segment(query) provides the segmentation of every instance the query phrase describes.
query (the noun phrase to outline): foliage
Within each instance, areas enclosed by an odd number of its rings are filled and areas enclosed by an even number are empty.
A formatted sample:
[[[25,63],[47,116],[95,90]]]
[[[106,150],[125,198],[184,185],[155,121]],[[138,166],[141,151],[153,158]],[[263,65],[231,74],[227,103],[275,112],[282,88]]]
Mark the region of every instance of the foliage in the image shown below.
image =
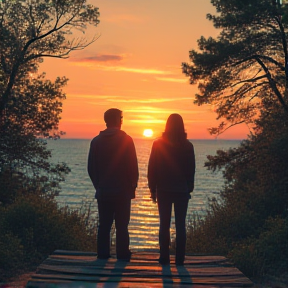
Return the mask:
[[[86,216],[66,208],[59,208],[53,199],[60,191],[60,183],[69,169],[63,162],[55,165],[50,163],[51,151],[47,150],[45,139],[49,138],[58,139],[63,133],[58,128],[63,101],[66,97],[62,90],[68,80],[64,77],[58,77],[53,81],[45,78],[45,73],[39,74],[38,69],[43,60],[48,57],[67,58],[72,51],[83,49],[96,40],[95,36],[89,40],[77,36],[84,33],[89,25],[97,26],[99,22],[99,15],[98,8],[86,3],[86,0],[0,0],[0,159],[0,271],[1,277],[8,276],[10,270],[15,276],[15,271],[39,262],[56,249],[71,249],[88,250],[95,249],[95,230],[93,225],[90,227]]]
[[[286,114],[277,103],[270,103],[269,105],[275,104],[273,108],[277,117],[272,117],[272,113],[263,110],[259,119],[256,134],[241,143],[240,147],[224,151],[217,151],[217,155],[208,157],[207,167],[212,170],[219,169],[224,169],[225,186],[221,193],[221,202],[213,202],[206,218],[199,221],[189,227],[187,248],[189,252],[214,253],[228,255],[250,276],[277,272],[270,267],[280,267],[286,264],[282,257],[276,257],[282,253],[287,256],[287,248],[283,250],[283,245],[287,244],[287,230],[288,208],[288,153],[287,145],[288,141],[288,130]],[[270,237],[275,232],[275,242],[263,240]],[[273,227],[268,223],[275,223],[275,229],[273,233]],[[268,219],[276,219],[275,222]],[[276,246],[277,237],[279,242]]]
[[[283,273],[287,272],[288,258],[288,246],[287,242],[288,232],[288,218],[284,219],[278,218],[268,218],[263,227],[258,238],[248,238],[241,242],[236,244],[234,248],[229,253],[229,257],[236,262],[239,268],[247,275],[264,275],[268,273],[271,275],[280,275]]]
[[[63,0],[59,1],[51,0],[16,0],[12,1],[0,1],[0,137],[0,171],[1,175],[11,174],[14,178],[15,173],[26,178],[27,182],[36,178],[37,182],[41,177],[52,178],[51,183],[59,182],[69,170],[65,165],[53,166],[48,160],[51,155],[44,142],[41,138],[59,138],[63,132],[57,130],[62,110],[62,102],[66,96],[62,90],[68,80],[64,77],[58,77],[54,82],[45,78],[45,73],[38,75],[38,67],[45,58],[50,57],[67,58],[70,52],[84,48],[96,40],[96,36],[89,41],[84,38],[78,38],[73,35],[85,32],[88,25],[96,26],[99,22],[99,13],[96,7],[86,4],[86,0]],[[6,192],[5,186],[0,188],[2,193]]]
[[[187,251],[195,253],[215,253],[229,256],[247,276],[275,275],[287,272],[288,249],[287,245],[288,197],[288,112],[287,105],[288,81],[287,34],[288,6],[280,5],[279,1],[258,0],[252,1],[210,0],[217,10],[217,15],[208,15],[208,19],[213,21],[215,27],[222,29],[217,39],[202,38],[198,41],[199,51],[192,50],[190,54],[191,64],[183,64],[183,70],[190,78],[192,84],[198,83],[200,94],[196,95],[195,103],[199,105],[207,103],[215,106],[219,118],[225,118],[226,123],[222,122],[218,128],[212,128],[210,132],[217,134],[224,132],[228,121],[232,125],[242,122],[254,124],[248,139],[242,141],[239,147],[227,151],[219,150],[215,156],[209,156],[205,166],[212,171],[222,170],[225,181],[225,185],[220,193],[220,201],[212,201],[206,217],[189,223],[187,239]]]
[[[0,236],[0,281],[3,281],[6,277],[10,277],[14,274],[16,270],[22,270],[24,267],[24,263],[23,246],[21,245],[21,241],[17,237],[6,231],[1,227],[1,231],[3,231]],[[0,219],[2,222],[2,216],[1,214]]]
[[[96,251],[96,223],[89,220],[89,213],[85,215],[71,210],[66,207],[62,208],[57,207],[56,201],[41,195],[26,193],[22,193],[23,196],[19,196],[13,204],[1,208],[0,221],[1,232],[0,241],[0,273],[2,269],[2,277],[7,277],[11,272],[15,274],[16,270],[36,266],[50,254],[57,249],[88,251]]]
[[[86,0],[71,1],[67,0],[59,1],[49,0],[33,1],[17,0],[15,1],[2,1],[0,4],[0,26],[1,44],[0,48],[1,62],[1,89],[0,114],[4,119],[12,117],[10,113],[15,114],[26,124],[23,127],[37,135],[42,135],[57,127],[61,110],[61,100],[65,96],[58,90],[67,82],[66,78],[58,79],[53,83],[47,80],[45,82],[42,74],[34,78],[33,74],[37,72],[38,66],[45,57],[50,57],[67,58],[70,52],[84,48],[95,40],[95,37],[89,42],[84,38],[76,39],[71,38],[72,33],[78,30],[84,32],[88,24],[97,25],[99,15],[98,8],[86,4]],[[18,110],[12,113],[10,110]],[[24,118],[18,116],[24,116]]]
[[[198,84],[199,92],[195,98],[195,103],[199,105],[210,103],[217,114],[218,119],[225,120],[216,128],[211,128],[210,133],[215,134],[223,133],[227,128],[228,123],[233,126],[239,123],[253,124],[259,115],[259,110],[263,108],[263,101],[267,99],[279,102],[283,109],[288,115],[287,93],[288,81],[288,52],[287,48],[288,6],[279,4],[277,0],[256,0],[252,1],[242,0],[211,0],[212,5],[216,7],[217,15],[208,14],[207,18],[212,21],[215,27],[221,30],[217,38],[207,38],[201,37],[198,41],[198,50],[190,50],[190,63],[183,63],[183,71],[190,79],[191,84]]]

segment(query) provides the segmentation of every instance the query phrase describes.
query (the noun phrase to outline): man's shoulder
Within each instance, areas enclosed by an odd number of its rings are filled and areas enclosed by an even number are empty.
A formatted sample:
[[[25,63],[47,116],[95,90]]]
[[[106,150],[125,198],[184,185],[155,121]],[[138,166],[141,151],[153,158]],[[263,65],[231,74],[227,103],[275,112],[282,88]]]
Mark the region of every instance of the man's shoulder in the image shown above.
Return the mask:
[[[99,140],[100,136],[100,134],[96,136],[91,140],[91,144],[97,142]]]
[[[133,138],[124,131],[123,130],[119,130],[119,135],[122,137],[130,140],[133,141]]]
[[[100,145],[104,145],[102,144],[104,140],[105,143],[106,141],[104,136],[103,138],[103,134],[102,136],[100,131],[99,135],[95,136],[91,141],[90,143],[90,147],[94,147],[95,148]]]

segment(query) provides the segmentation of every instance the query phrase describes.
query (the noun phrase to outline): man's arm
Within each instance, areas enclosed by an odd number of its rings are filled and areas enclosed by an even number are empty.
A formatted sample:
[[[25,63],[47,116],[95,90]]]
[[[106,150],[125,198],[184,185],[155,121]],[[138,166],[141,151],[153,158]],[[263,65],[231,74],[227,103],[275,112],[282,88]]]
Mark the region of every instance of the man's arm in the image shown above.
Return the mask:
[[[88,173],[91,180],[95,189],[98,185],[98,178],[97,161],[97,153],[96,149],[95,144],[92,139],[90,146],[90,148],[88,156]]]

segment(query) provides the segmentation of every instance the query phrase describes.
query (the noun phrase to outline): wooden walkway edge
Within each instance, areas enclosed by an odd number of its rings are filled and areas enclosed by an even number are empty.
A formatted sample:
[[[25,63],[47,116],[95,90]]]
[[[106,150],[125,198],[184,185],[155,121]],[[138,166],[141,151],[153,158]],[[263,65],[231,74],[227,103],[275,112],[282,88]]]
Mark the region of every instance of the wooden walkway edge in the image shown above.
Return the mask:
[[[90,252],[69,251],[57,250],[52,254],[38,267],[36,272],[27,283],[26,288],[46,287],[49,288],[87,287],[91,288],[98,287],[192,287],[196,288],[221,287],[252,287],[253,283],[236,268],[232,266],[226,258],[221,256],[198,256],[194,255],[186,257],[184,266],[176,266],[174,256],[171,256],[171,265],[161,266],[158,262],[159,254],[154,252],[133,252],[132,257],[130,262],[118,261],[115,256],[107,260],[97,259],[97,254]]]

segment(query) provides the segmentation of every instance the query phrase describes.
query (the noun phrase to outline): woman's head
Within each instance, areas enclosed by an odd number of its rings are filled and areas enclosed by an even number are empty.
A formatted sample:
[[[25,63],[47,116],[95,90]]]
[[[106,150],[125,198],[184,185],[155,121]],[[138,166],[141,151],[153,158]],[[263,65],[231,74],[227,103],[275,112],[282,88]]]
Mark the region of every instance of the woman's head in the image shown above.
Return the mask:
[[[180,142],[186,139],[187,139],[187,135],[185,131],[184,124],[182,117],[178,114],[174,113],[176,114],[171,114],[168,118],[166,124],[165,131],[163,134],[163,136],[167,138],[172,142]]]

